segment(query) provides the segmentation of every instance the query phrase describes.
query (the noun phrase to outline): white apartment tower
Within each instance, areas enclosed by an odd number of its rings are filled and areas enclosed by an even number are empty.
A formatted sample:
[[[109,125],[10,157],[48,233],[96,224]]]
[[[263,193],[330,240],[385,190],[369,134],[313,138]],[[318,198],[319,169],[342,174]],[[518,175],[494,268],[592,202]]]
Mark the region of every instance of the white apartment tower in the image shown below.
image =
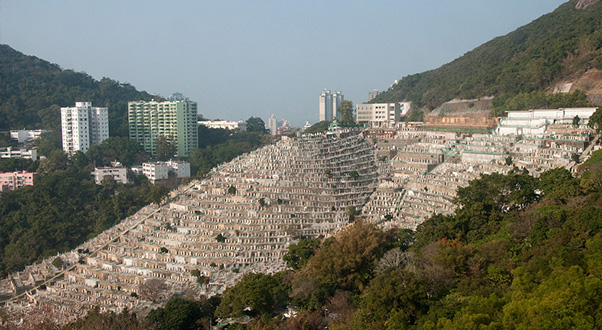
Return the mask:
[[[61,114],[62,136],[63,149],[67,154],[72,155],[77,151],[86,152],[91,145],[99,144],[109,137],[108,108],[92,107],[91,102],[76,102],[75,107],[61,107]]]
[[[340,90],[333,93],[329,90],[324,89],[321,94],[319,98],[319,120],[324,121],[326,120],[331,121],[336,118],[336,119],[341,120],[340,115],[337,111],[340,104],[344,99],[344,97]]]
[[[272,115],[268,121],[268,128],[270,131],[272,135],[274,135],[278,127],[277,123],[277,119],[273,113]]]

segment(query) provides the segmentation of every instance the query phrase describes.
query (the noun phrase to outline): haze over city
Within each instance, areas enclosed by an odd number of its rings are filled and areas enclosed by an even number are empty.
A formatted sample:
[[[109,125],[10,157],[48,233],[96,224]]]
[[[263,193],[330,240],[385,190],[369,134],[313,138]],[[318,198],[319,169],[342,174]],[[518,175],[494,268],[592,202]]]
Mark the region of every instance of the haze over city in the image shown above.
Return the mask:
[[[554,9],[565,1],[559,0],[546,1],[530,0],[488,1],[466,0],[444,2],[438,1],[333,1],[326,3],[315,1],[294,2],[260,1],[198,2],[122,1],[80,2],[63,0],[48,2],[5,0],[0,5],[0,43],[7,44],[20,51],[58,64],[63,68],[86,72],[97,79],[108,77],[165,97],[174,92],[180,92],[198,103],[199,112],[208,118],[237,120],[259,115],[266,122],[271,114],[290,120],[295,125],[303,125],[307,120],[314,124],[318,119],[318,97],[323,88],[340,91],[355,104],[365,102],[373,89],[386,90],[393,81],[406,75],[433,69],[456,58],[494,37],[504,35]]]

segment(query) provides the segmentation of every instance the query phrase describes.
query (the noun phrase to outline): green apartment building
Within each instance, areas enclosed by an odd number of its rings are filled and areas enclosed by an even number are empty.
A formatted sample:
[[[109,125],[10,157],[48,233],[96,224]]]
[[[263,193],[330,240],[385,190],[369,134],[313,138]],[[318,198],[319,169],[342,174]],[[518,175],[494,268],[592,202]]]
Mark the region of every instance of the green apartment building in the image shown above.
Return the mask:
[[[144,148],[148,152],[155,156],[156,142],[157,137],[164,137],[169,141],[177,146],[177,157],[188,157],[191,149],[198,147],[197,108],[197,103],[186,100],[179,100],[159,102],[154,101],[142,101],[128,102],[129,139],[138,141]]]

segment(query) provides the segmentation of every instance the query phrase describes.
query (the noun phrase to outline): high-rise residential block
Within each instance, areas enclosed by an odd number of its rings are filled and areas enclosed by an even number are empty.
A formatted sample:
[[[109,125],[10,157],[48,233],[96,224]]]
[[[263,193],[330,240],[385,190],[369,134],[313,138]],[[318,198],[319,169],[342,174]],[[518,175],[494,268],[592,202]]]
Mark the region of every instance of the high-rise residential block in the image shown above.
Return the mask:
[[[319,120],[324,121],[326,120],[331,121],[334,119],[340,120],[341,118],[340,114],[337,111],[340,104],[344,99],[343,94],[339,91],[334,92],[324,89],[319,97]]]
[[[277,119],[273,113],[272,115],[268,121],[268,129],[269,129],[271,134],[274,135],[278,127],[277,123]]]
[[[61,121],[63,150],[68,154],[73,155],[76,151],[86,152],[91,145],[99,144],[109,137],[109,132],[108,109],[101,107],[92,107],[91,102],[76,102],[75,107],[61,107]]]
[[[128,103],[129,138],[138,141],[144,148],[149,153],[156,155],[157,140],[160,136],[165,138],[176,147],[178,157],[185,157],[190,154],[190,150],[198,147],[197,108],[197,103],[186,99],[161,102],[154,101],[137,101]]]

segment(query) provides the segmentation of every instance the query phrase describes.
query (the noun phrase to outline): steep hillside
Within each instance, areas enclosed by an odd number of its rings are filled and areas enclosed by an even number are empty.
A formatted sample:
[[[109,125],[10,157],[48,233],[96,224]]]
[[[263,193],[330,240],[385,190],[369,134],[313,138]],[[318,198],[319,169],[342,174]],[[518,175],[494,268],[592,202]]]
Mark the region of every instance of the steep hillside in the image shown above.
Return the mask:
[[[109,108],[110,136],[127,136],[128,132],[127,121],[127,102],[131,100],[149,100],[153,97],[145,92],[139,92],[133,86],[106,78],[97,81],[87,74],[62,69],[58,66],[33,56],[27,56],[13,49],[7,45],[0,45],[0,130],[23,128],[38,128],[57,129],[60,122],[59,107],[64,106],[73,106],[76,101],[90,101],[97,106],[105,106]]]
[[[418,106],[433,109],[445,102],[456,98],[463,99],[471,99],[488,96],[509,98],[520,93],[529,93],[535,91],[552,90],[557,83],[577,81],[583,75],[588,73],[588,77],[600,77],[595,73],[602,69],[602,3],[590,1],[588,6],[584,6],[583,1],[578,2],[574,0],[562,5],[554,11],[504,36],[496,38],[480,46],[461,57],[437,69],[404,77],[387,91],[379,95],[373,102],[383,102],[407,100],[412,101]],[[588,94],[592,94],[591,101],[597,100],[597,81],[586,84],[575,84],[575,87],[583,88]]]
[[[194,290],[207,294],[220,291],[248,272],[271,272],[285,268],[282,256],[286,253],[288,245],[303,237],[315,238],[321,235],[325,236],[347,225],[353,215],[352,210],[360,209],[376,187],[377,172],[371,145],[356,134],[346,137],[306,137],[293,140],[284,140],[242,156],[217,167],[202,181],[194,181],[171,192],[171,201],[160,206],[150,205],[72,251],[61,255],[59,263],[67,269],[66,274],[44,290],[37,290],[35,301],[71,318],[82,310],[94,308],[120,310],[124,307],[141,309],[164,296],[170,297],[172,293]],[[58,271],[54,257],[26,269],[27,278],[13,274],[10,279],[0,281],[0,297],[18,293],[53,276]],[[164,289],[153,288],[156,294],[147,295],[145,287],[158,281]],[[12,315],[18,315],[19,306],[8,306]],[[19,297],[29,302],[29,295]],[[26,303],[21,307],[33,307]]]

